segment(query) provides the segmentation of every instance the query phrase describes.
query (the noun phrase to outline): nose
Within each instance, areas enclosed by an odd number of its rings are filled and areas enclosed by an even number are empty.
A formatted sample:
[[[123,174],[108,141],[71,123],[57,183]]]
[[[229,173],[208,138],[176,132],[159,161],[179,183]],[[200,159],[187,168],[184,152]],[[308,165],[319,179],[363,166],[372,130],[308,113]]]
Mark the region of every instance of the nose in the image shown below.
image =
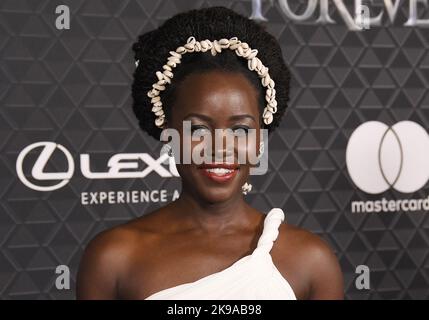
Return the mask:
[[[234,151],[229,148],[219,148],[215,150],[215,155],[214,153],[215,158],[215,162],[233,162],[234,160]]]
[[[227,138],[228,132],[224,132],[222,135],[218,134],[214,136],[214,140],[212,143],[211,158],[213,159],[214,156],[214,162],[234,162],[234,144],[235,142],[233,138]],[[216,139],[220,139],[217,142]]]

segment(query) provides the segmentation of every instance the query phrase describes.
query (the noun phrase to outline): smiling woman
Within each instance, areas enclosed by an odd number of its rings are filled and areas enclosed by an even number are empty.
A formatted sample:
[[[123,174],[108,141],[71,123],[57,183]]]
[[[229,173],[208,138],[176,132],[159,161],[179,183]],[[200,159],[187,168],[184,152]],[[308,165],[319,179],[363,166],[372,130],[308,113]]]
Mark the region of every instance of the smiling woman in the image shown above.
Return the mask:
[[[176,161],[182,184],[182,190],[178,199],[137,219],[103,232],[90,242],[82,259],[77,282],[77,298],[83,299],[343,299],[343,279],[337,259],[325,241],[309,232],[286,223],[283,210],[275,207],[265,214],[248,205],[242,195],[249,191],[248,179],[251,163],[238,161],[238,153],[258,151],[260,156],[264,149],[259,133],[263,129],[271,133],[278,126],[287,106],[289,82],[289,72],[276,39],[257,23],[226,8],[214,7],[177,14],[157,29],[141,35],[133,47],[137,63],[132,90],[134,111],[142,130],[159,140],[163,129],[173,129],[182,134],[185,123],[189,120],[192,134],[204,135],[221,129],[247,136],[252,143],[242,144],[235,139],[232,148],[224,148],[224,144],[212,143],[210,148],[200,150],[211,160],[200,164]],[[180,155],[198,150],[198,140],[187,144],[181,143]],[[256,130],[256,139],[250,140],[249,130]],[[188,137],[179,134],[181,142]]]

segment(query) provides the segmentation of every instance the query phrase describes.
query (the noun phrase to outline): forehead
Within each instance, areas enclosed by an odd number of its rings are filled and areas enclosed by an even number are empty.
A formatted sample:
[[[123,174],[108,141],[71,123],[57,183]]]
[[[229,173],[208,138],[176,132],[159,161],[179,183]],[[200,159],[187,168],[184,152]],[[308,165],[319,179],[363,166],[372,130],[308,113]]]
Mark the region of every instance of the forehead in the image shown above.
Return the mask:
[[[216,70],[214,71],[208,71],[201,73],[194,73],[186,76],[178,87],[176,93],[176,100],[174,101],[173,114],[181,117],[185,117],[187,113],[201,113],[216,118],[228,117],[237,114],[252,114],[256,119],[259,115],[258,98],[258,91],[250,81],[245,76],[238,72],[229,72]]]

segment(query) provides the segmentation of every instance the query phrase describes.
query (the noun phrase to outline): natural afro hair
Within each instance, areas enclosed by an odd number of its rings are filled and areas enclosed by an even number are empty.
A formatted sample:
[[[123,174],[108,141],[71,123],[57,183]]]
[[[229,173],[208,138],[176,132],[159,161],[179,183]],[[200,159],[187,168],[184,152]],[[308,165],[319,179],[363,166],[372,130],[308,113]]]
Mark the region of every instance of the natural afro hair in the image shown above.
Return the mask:
[[[147,96],[147,92],[152,89],[152,85],[157,82],[156,71],[163,71],[162,66],[166,63],[171,51],[175,51],[177,47],[184,45],[190,36],[194,36],[198,42],[207,39],[212,41],[227,38],[237,37],[241,42],[247,42],[251,49],[258,49],[258,57],[269,70],[270,77],[275,81],[276,97],[278,110],[273,116],[272,124],[265,125],[261,119],[262,126],[271,132],[278,126],[287,106],[289,95],[290,72],[283,59],[281,49],[275,37],[266,31],[264,26],[225,7],[211,7],[197,10],[192,10],[177,14],[164,22],[161,26],[156,29],[140,35],[137,42],[133,44],[132,48],[139,63],[134,73],[134,80],[132,86],[133,110],[139,122],[140,128],[151,136],[158,140],[162,130],[155,125],[155,116],[152,110],[151,99]],[[229,72],[240,72],[253,84],[259,94],[259,103],[261,112],[266,105],[265,98],[266,88],[263,87],[256,71],[248,70],[246,59],[238,56],[231,50],[224,50],[219,54],[213,56],[208,52],[194,52],[183,55],[181,62],[173,71],[174,77],[172,81],[160,95],[167,121],[170,114],[169,110],[174,101],[174,93],[181,80],[191,73],[213,70],[223,70]]]

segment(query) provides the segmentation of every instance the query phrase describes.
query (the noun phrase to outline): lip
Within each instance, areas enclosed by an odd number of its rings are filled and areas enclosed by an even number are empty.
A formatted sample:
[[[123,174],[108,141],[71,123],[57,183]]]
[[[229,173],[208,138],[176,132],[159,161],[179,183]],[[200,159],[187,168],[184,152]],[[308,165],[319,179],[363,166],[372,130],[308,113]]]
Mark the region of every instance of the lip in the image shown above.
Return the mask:
[[[240,169],[238,164],[228,163],[209,163],[207,164],[203,164],[198,166],[198,169],[203,169],[218,168],[222,168],[232,170]]]
[[[212,181],[218,183],[226,183],[232,180],[236,175],[239,169],[239,165],[235,164],[219,163],[215,163],[211,164],[205,164],[198,166],[198,168],[202,174],[203,175],[208,178]],[[231,172],[226,174],[221,175],[215,174],[217,173],[207,171],[206,169],[211,169],[214,168],[222,168],[232,170]]]

